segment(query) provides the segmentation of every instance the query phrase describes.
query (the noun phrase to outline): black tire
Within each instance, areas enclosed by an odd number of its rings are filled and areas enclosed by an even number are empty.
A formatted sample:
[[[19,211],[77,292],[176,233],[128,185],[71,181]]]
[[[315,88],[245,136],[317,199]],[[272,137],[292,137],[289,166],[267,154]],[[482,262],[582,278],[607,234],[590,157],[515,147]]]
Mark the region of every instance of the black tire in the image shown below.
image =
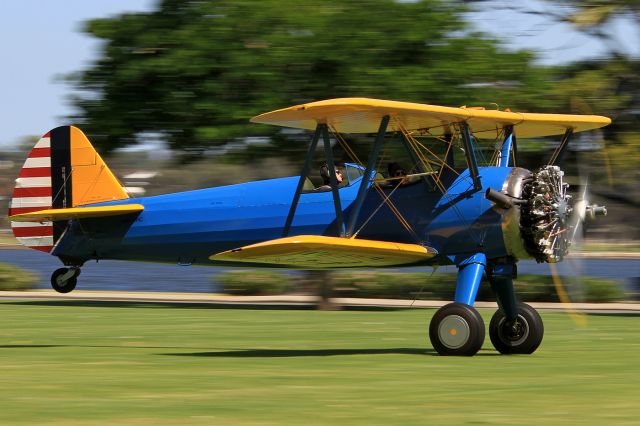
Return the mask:
[[[541,317],[535,309],[524,303],[518,303],[518,315],[517,322],[514,326],[510,326],[506,320],[506,316],[502,310],[496,311],[491,320],[489,330],[490,339],[494,347],[502,354],[531,354],[538,348],[542,341],[544,333],[544,326]]]
[[[76,273],[65,281],[63,282],[59,282],[59,277],[68,272],[69,268],[60,268],[52,273],[51,279],[51,283],[52,287],[56,292],[63,293],[68,293],[74,290],[77,284],[77,277],[79,274],[80,269],[76,269]]]
[[[477,310],[470,306],[460,303],[451,303],[444,306],[437,311],[430,322],[429,331],[429,336],[432,344],[435,349],[440,355],[467,356],[474,356],[482,346],[485,336],[485,327],[484,322]]]

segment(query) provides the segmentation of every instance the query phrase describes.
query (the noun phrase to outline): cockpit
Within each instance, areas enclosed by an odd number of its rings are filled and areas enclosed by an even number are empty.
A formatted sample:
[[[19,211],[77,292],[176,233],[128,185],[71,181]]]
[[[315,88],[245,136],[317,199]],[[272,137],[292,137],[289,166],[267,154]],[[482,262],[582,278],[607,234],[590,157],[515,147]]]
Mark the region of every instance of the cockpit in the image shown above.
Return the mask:
[[[343,181],[339,184],[339,188],[349,187],[360,181],[364,173],[365,169],[364,167],[354,163],[344,163],[344,165],[336,167],[342,170]],[[330,186],[323,185],[320,180],[317,181],[321,184],[317,185],[308,177],[307,177],[303,186],[302,193],[326,192],[331,191]]]

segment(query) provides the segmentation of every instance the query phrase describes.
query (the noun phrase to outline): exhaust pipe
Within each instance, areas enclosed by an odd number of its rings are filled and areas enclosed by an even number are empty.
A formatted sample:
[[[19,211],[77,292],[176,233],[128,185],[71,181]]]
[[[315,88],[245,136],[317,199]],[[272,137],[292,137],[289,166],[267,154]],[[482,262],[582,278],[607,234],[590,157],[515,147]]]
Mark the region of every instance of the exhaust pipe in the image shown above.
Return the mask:
[[[495,190],[489,187],[485,193],[485,198],[491,201],[501,208],[506,209],[512,208],[514,204],[520,204],[525,202],[522,200],[515,199]]]

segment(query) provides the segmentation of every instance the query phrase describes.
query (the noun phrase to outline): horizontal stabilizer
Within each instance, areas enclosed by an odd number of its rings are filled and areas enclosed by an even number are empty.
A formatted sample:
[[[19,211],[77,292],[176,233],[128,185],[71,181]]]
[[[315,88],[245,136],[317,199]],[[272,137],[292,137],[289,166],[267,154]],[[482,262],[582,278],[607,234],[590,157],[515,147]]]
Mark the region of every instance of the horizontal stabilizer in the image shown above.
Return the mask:
[[[273,266],[298,267],[302,268],[323,269],[351,267],[373,267],[396,266],[414,264],[430,259],[438,253],[435,249],[415,244],[406,244],[382,241],[309,235],[303,235],[272,240],[223,252],[210,256],[210,260],[267,264]]]
[[[55,221],[112,216],[128,214],[140,212],[144,210],[144,206],[140,204],[127,204],[125,205],[102,206],[90,207],[81,207],[54,209],[47,209],[10,216],[8,219],[14,222],[48,222]]]

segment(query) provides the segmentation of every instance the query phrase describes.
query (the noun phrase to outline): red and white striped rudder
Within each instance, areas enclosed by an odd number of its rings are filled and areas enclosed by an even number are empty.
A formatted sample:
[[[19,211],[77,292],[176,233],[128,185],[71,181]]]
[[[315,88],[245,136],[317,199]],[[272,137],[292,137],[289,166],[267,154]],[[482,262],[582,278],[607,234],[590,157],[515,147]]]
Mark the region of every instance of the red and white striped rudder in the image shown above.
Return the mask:
[[[39,140],[29,154],[18,176],[9,209],[9,216],[52,208],[52,188],[51,165],[50,133],[47,133]],[[53,246],[53,222],[40,223],[24,222],[12,222],[11,224],[14,235],[25,246],[46,252],[50,252]]]

